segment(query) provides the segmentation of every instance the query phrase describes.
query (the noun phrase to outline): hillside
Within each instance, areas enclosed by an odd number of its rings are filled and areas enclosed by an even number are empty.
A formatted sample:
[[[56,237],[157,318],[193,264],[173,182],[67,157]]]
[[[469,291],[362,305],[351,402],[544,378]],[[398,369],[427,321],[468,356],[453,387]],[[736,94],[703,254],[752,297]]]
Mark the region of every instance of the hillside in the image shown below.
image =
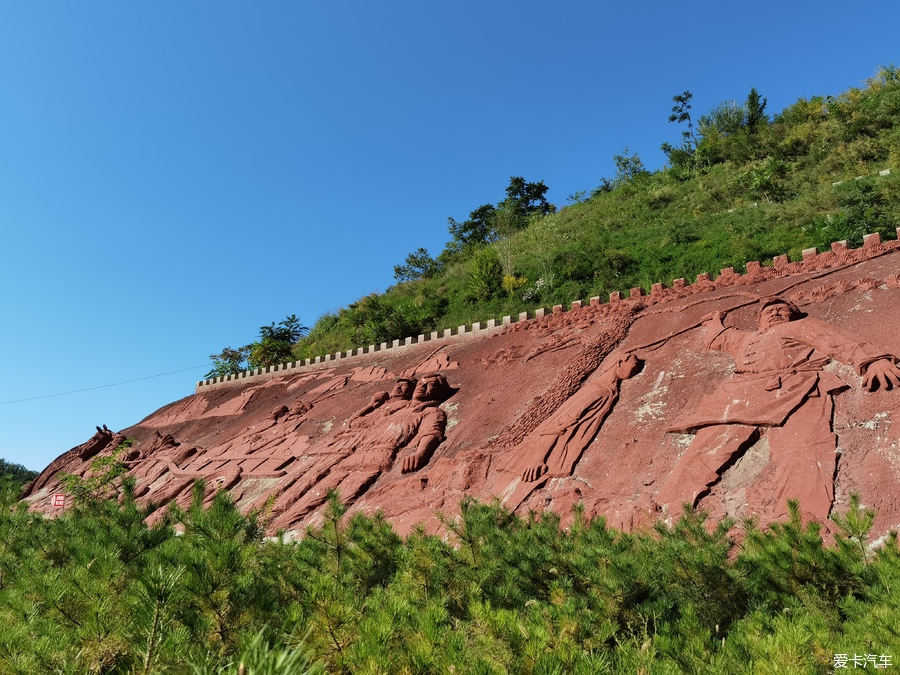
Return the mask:
[[[394,269],[400,282],[383,294],[366,296],[338,312],[321,317],[294,350],[294,357],[301,359],[508,315],[535,307],[569,303],[574,300],[663,283],[785,254],[796,260],[803,249],[814,246],[824,251],[833,241],[846,240],[852,248],[861,244],[864,233],[877,232],[892,239],[900,214],[900,71],[884,66],[863,86],[837,95],[802,98],[776,115],[766,110],[766,100],[753,90],[744,103],[726,101],[703,115],[690,110],[690,97],[676,96],[673,136],[683,133],[679,144],[663,143],[670,162],[662,170],[647,172],[638,156],[625,152],[614,158],[618,171],[589,194],[573,195],[568,206],[555,210],[543,198],[547,186],[513,177],[502,201],[475,207],[464,222],[450,218],[450,242],[437,256],[420,248]]]
[[[694,120],[681,145],[668,147],[671,166],[652,174],[627,152],[617,159],[620,172],[588,197],[557,211],[545,203],[543,184],[512,178],[506,199],[450,223],[454,238],[436,258],[418,250],[397,270],[400,284],[319,321],[305,338],[297,316],[265,328],[252,348],[224,351],[218,366],[237,367],[247,355],[279,362],[341,351],[341,356],[217,377],[124,430],[97,427],[96,435],[61,455],[19,494],[0,484],[0,669],[11,672],[226,672],[289,661],[298,672],[738,672],[777,665],[791,672],[820,672],[856,664],[890,667],[897,653],[900,426],[900,242],[897,238],[900,77],[886,68],[863,89],[798,103],[770,119],[758,94]],[[347,352],[348,348],[397,341],[391,348]],[[686,93],[672,115],[686,125]],[[478,331],[439,331],[480,320]]]

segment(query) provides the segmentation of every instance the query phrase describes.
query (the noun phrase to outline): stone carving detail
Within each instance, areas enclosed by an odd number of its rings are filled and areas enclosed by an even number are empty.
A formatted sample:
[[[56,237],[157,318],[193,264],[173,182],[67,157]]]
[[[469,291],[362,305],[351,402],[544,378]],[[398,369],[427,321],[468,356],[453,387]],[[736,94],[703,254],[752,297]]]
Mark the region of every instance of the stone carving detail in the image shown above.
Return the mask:
[[[577,356],[559,375],[547,391],[536,401],[506,430],[494,442],[497,447],[513,447],[520,444],[542,422],[551,416],[560,405],[576,393],[589,375],[597,369],[604,360],[624,338],[634,319],[638,309],[623,304],[620,310],[607,311],[606,322],[599,336],[582,340],[582,346]]]
[[[104,423],[103,427],[96,426],[96,432],[89,440],[61,455],[23,490],[23,496],[28,496],[37,492],[52,483],[61,472],[83,475],[90,468],[87,462],[99,454],[112,452],[117,446],[125,440],[124,436],[111,432]]]
[[[832,358],[855,367],[867,390],[900,386],[900,374],[895,357],[870,344],[856,340],[824,322],[811,318],[803,318],[796,306],[778,297],[764,303],[759,312],[757,332],[744,331],[724,326],[724,314],[716,311],[707,318],[706,347],[730,354],[735,360],[735,374],[714,392],[701,399],[694,414],[667,429],[671,432],[697,434],[658,492],[656,502],[674,507],[685,501],[694,505],[761,432],[767,435],[771,459],[775,466],[775,517],[786,514],[786,499],[799,498],[804,512],[824,521],[832,508],[836,462],[836,437],[831,427],[834,394],[850,386],[842,379],[824,368]]]
[[[767,524],[783,513],[787,498],[799,498],[808,517],[823,519],[856,491],[878,512],[876,528],[883,533],[900,519],[897,497],[900,399],[893,391],[866,394],[864,388],[891,389],[900,386],[900,331],[896,312],[900,242],[891,242],[890,249],[873,245],[852,252],[839,247],[792,264],[782,256],[771,266],[748,262],[746,274],[698,275],[696,284],[674,279],[670,289],[656,283],[650,293],[611,294],[611,302],[572,303],[572,311],[536,310],[534,320],[512,322],[477,339],[416,341],[404,349],[390,350],[200,388],[197,394],[168,405],[118,435],[105,428],[52,463],[26,492],[32,508],[54,514],[51,496],[62,489],[58,472],[89,476],[92,460],[109,454],[127,435],[135,443],[119,456],[135,479],[139,502],[161,506],[150,519],[162,517],[167,503],[188,504],[197,477],[206,481],[206,500],[226,489],[243,512],[259,509],[271,535],[281,528],[298,531],[317,522],[331,487],[358,510],[381,510],[403,532],[425,522],[430,531],[441,531],[437,512],[452,514],[463,495],[486,501],[499,497],[508,509],[551,508],[564,519],[579,499],[588,517],[604,515],[612,526],[630,528],[649,526],[663,504],[668,518],[686,501],[708,511],[712,518],[758,516]],[[755,316],[761,302],[775,294],[783,299],[763,309],[769,318]],[[436,373],[450,374],[463,396],[454,393]],[[784,300],[794,302],[816,318],[802,317]]]
[[[575,465],[586,447],[592,442],[603,422],[618,398],[620,381],[631,377],[638,372],[641,366],[640,360],[631,353],[617,358],[595,379],[585,384],[532,432],[514,451],[519,455],[518,464],[524,467],[521,474],[521,480],[527,482],[535,481],[545,476],[551,478],[571,475]]]
[[[385,472],[391,469],[399,455],[402,473],[414,472],[425,465],[444,438],[447,422],[447,415],[439,406],[454,393],[443,375],[432,373],[418,379],[400,378],[390,393],[382,392],[375,394],[366,406],[348,419],[336,434],[324,437],[307,452],[313,459],[312,464],[302,463],[281,481],[273,510],[276,526],[288,527],[325,502],[329,490],[336,489],[345,503],[352,503]]]
[[[619,386],[622,380],[628,379],[640,371],[643,362],[633,354],[627,353],[609,358],[608,363],[594,379],[588,381],[567,399],[546,419],[527,435],[521,443],[510,451],[512,455],[506,468],[516,477],[501,493],[504,506],[514,510],[535,490],[543,485],[548,479],[571,476],[577,463],[585,450],[593,441],[619,397]]]

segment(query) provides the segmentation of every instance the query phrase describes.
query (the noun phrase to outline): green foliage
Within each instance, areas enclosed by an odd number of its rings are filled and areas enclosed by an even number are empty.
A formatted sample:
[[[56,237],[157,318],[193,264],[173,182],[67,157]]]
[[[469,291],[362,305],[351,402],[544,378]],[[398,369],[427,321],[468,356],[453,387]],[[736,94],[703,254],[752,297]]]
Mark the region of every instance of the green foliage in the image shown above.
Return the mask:
[[[860,179],[838,186],[837,191],[837,202],[840,209],[839,213],[816,217],[805,229],[816,246],[821,249],[827,249],[831,242],[845,240],[850,248],[862,245],[864,234],[876,232],[887,238],[892,234],[893,219],[888,215],[887,201],[876,183],[870,179]]]
[[[629,154],[629,149],[627,146],[623,151],[621,155],[614,155],[613,159],[616,166],[616,173],[614,181],[614,185],[620,185],[626,183],[630,183],[642,177],[649,175],[637,153]]]
[[[506,198],[503,203],[507,205],[514,214],[523,218],[533,214],[542,215],[547,215],[556,211],[555,206],[548,202],[545,195],[549,188],[541,181],[534,183],[527,182],[521,177],[511,177],[509,185],[506,189]]]
[[[210,673],[217,675],[312,675],[325,672],[321,664],[313,664],[309,650],[304,643],[290,647],[268,642],[264,629],[254,635],[234,661],[224,666],[215,666],[208,663],[192,664],[192,669],[196,675],[206,675]]]
[[[694,159],[694,154],[697,147],[698,141],[694,132],[693,122],[690,111],[692,107],[691,102],[693,95],[690,91],[686,91],[673,97],[674,106],[672,108],[672,112],[668,119],[669,123],[687,123],[687,130],[682,131],[682,140],[680,146],[674,146],[665,141],[660,148],[666,155],[672,167],[682,169],[687,169],[692,167]]]
[[[472,293],[480,300],[487,300],[498,290],[502,282],[503,270],[500,259],[495,249],[491,248],[480,249],[473,257],[470,266],[470,275],[469,286]]]
[[[19,485],[23,485],[31,481],[38,476],[38,472],[28,469],[22,465],[16,463],[8,462],[0,458],[0,479],[8,479],[13,483]]]
[[[228,495],[198,482],[190,508],[170,510],[150,528],[127,483],[120,499],[97,502],[93,510],[76,509],[51,520],[27,512],[12,488],[0,492],[0,672],[129,673],[509,672],[528,673],[699,672],[719,673],[766,672],[825,672],[834,666],[834,653],[896,654],[900,643],[896,620],[900,607],[900,549],[893,533],[874,552],[867,542],[874,515],[853,495],[846,513],[835,516],[836,547],[824,547],[817,526],[803,524],[795,503],[788,520],[763,531],[747,522],[741,545],[734,542],[732,522],[709,523],[705,515],[688,510],[673,526],[627,534],[608,528],[602,518],[586,519],[583,506],[575,509],[565,530],[553,512],[517,517],[500,507],[464,499],[454,516],[441,516],[448,537],[429,535],[421,528],[400,539],[380,514],[349,516],[335,493],[330,494],[321,524],[294,543],[264,539],[256,515],[241,515]],[[175,537],[174,522],[184,531]]]
[[[439,257],[439,261],[446,262],[461,254],[468,256],[482,246],[507,236],[524,226],[528,217],[534,215],[547,215],[556,211],[555,206],[548,202],[545,195],[549,188],[541,181],[536,183],[526,182],[523,177],[510,177],[510,182],[506,189],[506,198],[497,205],[487,204],[480,206],[469,214],[469,219],[461,223],[452,218],[448,218],[451,240],[447,245],[446,249]]]
[[[857,247],[869,231],[892,239],[900,213],[900,79],[894,66],[881,67],[865,85],[836,96],[803,97],[774,116],[756,88],[742,100],[724,102],[697,118],[690,91],[674,97],[670,119],[683,128],[679,144],[664,146],[669,163],[662,170],[647,172],[638,156],[627,150],[615,156],[616,172],[587,197],[573,194],[570,205],[558,211],[546,199],[546,186],[513,176],[500,201],[475,208],[463,223],[450,219],[451,242],[435,259],[419,248],[396,270],[402,283],[321,317],[309,334],[293,345],[293,358],[313,357],[520,312],[530,307],[522,303],[567,304],[571,301],[694,275],[785,254],[798,258],[801,250],[814,245],[822,251],[839,239]],[[223,355],[221,375],[244,369]],[[893,170],[890,175],[877,176],[885,167]]]
[[[515,295],[517,291],[526,285],[528,280],[524,277],[518,277],[514,275],[505,275],[502,280],[501,285],[504,291],[511,295]]]
[[[293,345],[303,336],[307,334],[308,328],[300,324],[300,320],[294,315],[290,315],[276,326],[274,322],[268,326],[260,326],[260,339],[248,346],[249,352],[247,358],[250,368],[261,368],[278,365],[292,360]]]
[[[117,497],[122,483],[121,478],[128,470],[126,466],[120,459],[125,450],[134,444],[134,439],[127,439],[115,448],[113,452],[108,455],[101,455],[92,460],[86,477],[73,474],[65,474],[60,475],[60,481],[65,491],[79,507],[96,507],[105,500]]]
[[[761,97],[755,87],[750,90],[745,107],[745,114],[744,125],[751,133],[756,131],[759,127],[768,123],[768,118],[765,113],[765,109],[767,105],[767,99]]]
[[[686,91],[681,94],[673,97],[673,101],[675,104],[672,109],[672,113],[669,117],[668,121],[678,123],[687,123],[689,130],[682,132],[685,144],[693,143],[695,146],[697,141],[693,131],[693,124],[690,112],[693,95],[690,91]]]
[[[785,188],[783,180],[787,173],[787,167],[784,162],[773,157],[764,160],[749,165],[749,170],[743,173],[741,177],[745,183],[749,195],[756,199],[763,199],[768,202],[779,201],[785,197]]]
[[[259,339],[251,344],[235,349],[226,346],[220,354],[210,356],[215,366],[204,377],[211,378],[237,374],[245,370],[268,367],[291,361],[295,344],[310,330],[301,324],[299,318],[292,314],[277,324],[273,321],[270,325],[260,327]]]
[[[746,108],[732,100],[720,103],[706,114],[701,116],[698,121],[698,129],[702,137],[706,137],[712,134],[718,134],[726,136],[736,133],[743,127],[747,113]]]
[[[874,180],[870,179],[855,180],[851,183],[839,186],[838,204],[849,226],[858,228],[866,232],[878,232],[884,235],[891,234],[892,223],[887,217],[885,200]]]
[[[220,354],[214,355],[210,355],[210,359],[214,361],[214,367],[203,377],[208,378],[214,378],[237,374],[247,369],[246,360],[251,350],[251,346],[245,346],[237,349],[229,347],[225,347]]]
[[[470,253],[478,247],[495,239],[495,234],[493,230],[493,219],[496,208],[491,204],[485,204],[470,212],[469,219],[461,223],[448,216],[448,230],[451,236],[451,241],[447,246],[447,250],[451,253]]]
[[[394,278],[401,282],[433,277],[441,271],[441,264],[430,256],[428,252],[425,248],[419,248],[414,252],[409,254],[405,261],[405,265],[394,267]]]

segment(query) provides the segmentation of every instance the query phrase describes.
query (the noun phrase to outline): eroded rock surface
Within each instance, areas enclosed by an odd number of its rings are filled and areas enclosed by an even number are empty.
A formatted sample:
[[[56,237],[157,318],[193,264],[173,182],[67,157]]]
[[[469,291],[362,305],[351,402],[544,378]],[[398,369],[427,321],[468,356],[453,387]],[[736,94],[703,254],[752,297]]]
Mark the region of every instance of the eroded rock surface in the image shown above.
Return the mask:
[[[93,460],[110,452],[126,437],[136,440],[123,458],[135,477],[140,501],[188,504],[195,479],[204,478],[208,499],[218,490],[229,490],[243,509],[263,509],[271,529],[297,530],[319,521],[328,490],[335,487],[354,510],[381,510],[403,534],[422,522],[433,532],[440,528],[437,511],[452,515],[462,496],[499,501],[520,512],[550,508],[569,518],[574,502],[583,502],[588,516],[604,515],[611,525],[628,529],[676,516],[685,502],[710,511],[713,518],[755,516],[764,524],[785,515],[787,499],[800,498],[805,518],[826,523],[829,513],[859,491],[864,504],[877,509],[876,532],[900,527],[900,427],[892,424],[900,410],[900,317],[900,251],[895,243],[854,251],[839,250],[775,268],[752,266],[746,276],[730,273],[608,304],[596,304],[516,324],[488,336],[460,336],[314,366],[281,377],[206,390],[165,407],[117,435],[102,427],[90,440],[60,456],[28,488],[33,508],[51,511],[51,495],[61,492],[59,472],[87,475]]]

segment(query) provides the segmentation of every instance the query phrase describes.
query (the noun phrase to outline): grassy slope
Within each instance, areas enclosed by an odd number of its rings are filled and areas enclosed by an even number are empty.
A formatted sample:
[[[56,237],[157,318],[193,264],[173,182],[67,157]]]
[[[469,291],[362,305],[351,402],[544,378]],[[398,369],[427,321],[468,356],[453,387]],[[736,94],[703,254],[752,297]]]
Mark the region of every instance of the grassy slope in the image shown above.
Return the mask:
[[[802,98],[753,132],[745,128],[727,135],[708,128],[688,161],[634,178],[613,181],[614,187],[545,217],[533,218],[525,229],[487,247],[493,248],[523,285],[510,293],[500,287],[502,277],[493,278],[494,293],[478,297],[472,285],[476,255],[450,257],[440,276],[397,284],[380,296],[369,296],[334,314],[324,315],[294,351],[298,359],[511,314],[538,307],[649,285],[733,266],[741,270],[747,261],[771,262],[773,256],[787,253],[796,260],[804,247],[827,247],[832,240],[847,239],[856,246],[865,232],[878,231],[892,238],[900,217],[900,72],[886,67],[862,89],[852,89],[836,97]],[[879,177],[878,172],[892,167],[892,174]]]

